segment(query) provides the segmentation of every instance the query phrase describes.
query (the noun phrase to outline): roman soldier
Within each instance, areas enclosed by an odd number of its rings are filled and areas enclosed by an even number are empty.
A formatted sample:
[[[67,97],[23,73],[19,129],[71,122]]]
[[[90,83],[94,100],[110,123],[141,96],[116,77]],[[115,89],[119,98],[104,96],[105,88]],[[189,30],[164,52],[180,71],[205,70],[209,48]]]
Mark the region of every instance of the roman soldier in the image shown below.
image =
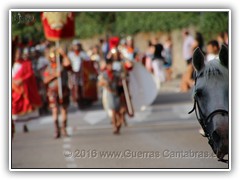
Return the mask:
[[[120,97],[118,91],[118,87],[120,80],[120,76],[119,72],[113,70],[113,63],[112,59],[107,59],[106,61],[106,65],[105,69],[100,76],[99,79],[98,85],[104,88],[105,94],[106,92],[106,97],[105,99],[107,102],[108,109],[111,111],[112,120],[113,128],[114,129],[113,132],[115,134],[119,134],[120,132],[121,125],[122,123],[120,111],[121,109],[121,102]]]
[[[68,136],[66,128],[67,126],[67,109],[69,105],[70,101],[69,99],[70,93],[68,86],[68,72],[66,72],[71,70],[71,64],[69,59],[65,52],[61,48],[57,49],[55,47],[51,47],[48,56],[49,64],[45,70],[43,74],[44,83],[46,84],[47,88],[47,94],[49,103],[49,107],[51,108],[53,120],[54,121],[55,133],[54,138],[60,138],[61,135],[59,122],[58,117],[58,113],[60,107],[62,118],[62,133],[65,137]],[[59,53],[62,57],[61,67],[61,72],[58,71],[56,59],[56,53]],[[58,90],[58,78],[60,75],[62,82],[62,98],[59,97]]]
[[[83,102],[80,101],[83,101],[82,94],[83,83],[82,76],[82,69],[83,61],[89,61],[90,59],[88,55],[87,55],[85,51],[83,51],[82,47],[79,41],[78,40],[74,40],[72,44],[72,51],[69,51],[68,54],[68,58],[70,59],[71,67],[72,65],[72,70],[70,74],[70,83],[69,81],[72,97],[73,101],[78,104],[79,107],[82,107]]]

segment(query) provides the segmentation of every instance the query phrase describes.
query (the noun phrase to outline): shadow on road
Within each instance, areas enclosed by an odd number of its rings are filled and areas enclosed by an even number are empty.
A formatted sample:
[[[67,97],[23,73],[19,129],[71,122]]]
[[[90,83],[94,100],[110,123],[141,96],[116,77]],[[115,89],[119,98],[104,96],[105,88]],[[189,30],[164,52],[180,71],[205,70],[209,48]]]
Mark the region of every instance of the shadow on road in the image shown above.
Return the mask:
[[[152,105],[161,104],[161,105],[168,104],[178,103],[185,102],[190,102],[192,101],[191,92],[184,93],[180,93],[172,92],[168,93],[164,92],[165,93],[159,93],[156,99],[153,103]],[[92,105],[87,108],[83,109],[80,110],[84,111],[88,111],[99,110],[103,109],[102,100],[99,100]],[[69,112],[73,112],[79,110],[77,109],[71,109],[70,107]]]
[[[163,92],[165,93],[159,93],[159,94],[153,104],[153,105],[156,104],[169,104],[174,103],[187,102],[192,101],[192,99],[191,92],[183,93],[167,93]]]

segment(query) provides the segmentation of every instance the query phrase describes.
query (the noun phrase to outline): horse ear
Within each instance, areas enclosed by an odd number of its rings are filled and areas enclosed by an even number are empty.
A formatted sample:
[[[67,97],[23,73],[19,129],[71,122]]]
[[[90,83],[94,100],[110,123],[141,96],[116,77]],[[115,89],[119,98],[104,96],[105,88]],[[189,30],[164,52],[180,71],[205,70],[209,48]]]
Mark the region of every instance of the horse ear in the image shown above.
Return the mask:
[[[227,68],[228,68],[228,47],[226,45],[222,45],[221,48],[220,52],[219,53],[219,57],[221,64]]]
[[[200,71],[203,67],[204,69],[205,64],[204,63],[204,59],[205,59],[204,55],[199,47],[197,48],[196,48],[193,54],[193,65],[196,71]]]

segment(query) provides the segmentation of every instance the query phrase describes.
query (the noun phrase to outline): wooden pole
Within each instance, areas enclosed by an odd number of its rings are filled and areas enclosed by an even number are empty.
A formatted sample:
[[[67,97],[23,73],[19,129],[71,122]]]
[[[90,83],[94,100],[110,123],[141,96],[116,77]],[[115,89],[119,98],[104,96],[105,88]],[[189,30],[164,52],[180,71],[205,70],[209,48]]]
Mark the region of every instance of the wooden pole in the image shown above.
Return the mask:
[[[60,74],[60,76],[58,78],[58,93],[60,102],[62,102],[63,97],[62,92],[62,85],[61,72],[61,68],[62,70],[60,59],[60,55],[58,51],[59,47],[60,47],[60,43],[59,40],[55,42],[56,48],[56,56],[57,66],[57,70]]]
[[[128,88],[127,82],[124,78],[122,81],[122,82],[124,93],[126,101],[127,108],[129,116],[132,117],[134,116],[134,111],[131,100],[130,94]]]

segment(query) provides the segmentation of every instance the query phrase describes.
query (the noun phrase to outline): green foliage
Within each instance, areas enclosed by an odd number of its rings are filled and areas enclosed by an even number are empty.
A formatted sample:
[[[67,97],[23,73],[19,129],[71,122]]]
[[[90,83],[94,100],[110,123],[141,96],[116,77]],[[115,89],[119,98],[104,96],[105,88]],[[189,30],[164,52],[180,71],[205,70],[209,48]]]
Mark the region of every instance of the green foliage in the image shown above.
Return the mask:
[[[200,22],[198,27],[200,32],[203,34],[204,34],[205,38],[208,39],[211,37],[216,36],[216,34],[226,31],[228,32],[228,13],[224,12],[203,12],[205,13],[201,13],[200,18]]]
[[[13,12],[12,15],[12,36],[18,36],[22,39],[32,39],[36,41],[38,41],[44,38],[43,28],[41,22],[40,17],[40,13],[38,12],[30,12],[26,13],[22,12]]]
[[[112,32],[112,27],[115,21],[115,13],[113,12],[79,12],[81,13],[76,13],[75,24],[76,28],[75,29],[76,33],[76,37],[81,38],[91,37],[92,36],[102,34],[106,32],[108,33]]]
[[[118,33],[124,32],[130,34],[134,34],[141,31],[146,32],[154,32],[161,31],[168,32],[174,29],[182,28],[190,25],[196,22],[198,18],[199,13],[185,12],[121,12],[117,14],[116,27],[118,27],[114,30]]]
[[[109,34],[115,35],[130,34],[135,34],[138,32],[159,32],[157,31],[169,32],[175,29],[180,29],[186,27],[193,26],[207,38],[208,38],[220,32],[228,30],[228,12],[79,12],[75,14],[75,24],[76,38],[87,38],[92,37],[96,35]],[[28,23],[18,23],[18,13],[13,11],[12,18],[12,35],[14,36],[19,35],[17,36],[38,40],[44,38],[43,30],[40,18],[40,12],[25,13],[21,13],[26,16],[34,16],[34,22]]]

